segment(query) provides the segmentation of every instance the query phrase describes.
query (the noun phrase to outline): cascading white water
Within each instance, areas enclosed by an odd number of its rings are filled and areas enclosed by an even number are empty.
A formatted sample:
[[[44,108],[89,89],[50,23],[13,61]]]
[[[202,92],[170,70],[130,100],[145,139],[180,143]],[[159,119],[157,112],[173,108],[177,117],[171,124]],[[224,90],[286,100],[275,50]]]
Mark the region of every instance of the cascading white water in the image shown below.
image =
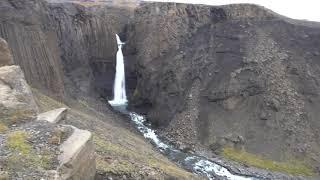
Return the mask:
[[[118,44],[118,49],[116,57],[116,71],[114,85],[114,89],[113,94],[114,92],[114,99],[108,102],[113,106],[121,105],[125,105],[127,102],[126,90],[125,83],[125,76],[124,59],[122,51],[122,47],[124,44],[120,39],[118,35],[116,33],[117,46]]]

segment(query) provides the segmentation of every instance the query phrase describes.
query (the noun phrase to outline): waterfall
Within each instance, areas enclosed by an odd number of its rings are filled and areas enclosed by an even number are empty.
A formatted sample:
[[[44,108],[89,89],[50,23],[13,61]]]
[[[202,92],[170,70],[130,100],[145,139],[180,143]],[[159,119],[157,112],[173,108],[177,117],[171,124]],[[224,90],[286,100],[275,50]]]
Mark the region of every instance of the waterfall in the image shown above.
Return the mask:
[[[127,100],[125,86],[125,79],[124,60],[122,52],[122,47],[124,44],[120,39],[118,35],[116,35],[118,47],[118,50],[116,58],[116,72],[114,84],[114,99],[109,102],[114,109],[119,111],[124,114],[127,114],[134,123],[139,131],[142,133],[145,138],[151,140],[152,143],[158,147],[158,149],[170,159],[180,165],[184,168],[196,174],[198,174],[209,177],[207,179],[216,179],[217,176],[229,180],[252,180],[256,178],[254,178],[238,175],[232,174],[228,169],[213,162],[204,157],[194,154],[184,152],[168,144],[163,141],[157,136],[156,131],[145,125],[145,117],[134,112],[130,112],[126,110]]]
[[[114,89],[113,93],[114,93],[114,99],[108,102],[113,106],[121,105],[125,105],[127,103],[127,99],[125,85],[125,74],[124,63],[124,59],[122,51],[122,47],[124,44],[120,39],[118,35],[116,33],[116,37],[118,48],[118,49],[116,57],[116,71],[114,83]]]

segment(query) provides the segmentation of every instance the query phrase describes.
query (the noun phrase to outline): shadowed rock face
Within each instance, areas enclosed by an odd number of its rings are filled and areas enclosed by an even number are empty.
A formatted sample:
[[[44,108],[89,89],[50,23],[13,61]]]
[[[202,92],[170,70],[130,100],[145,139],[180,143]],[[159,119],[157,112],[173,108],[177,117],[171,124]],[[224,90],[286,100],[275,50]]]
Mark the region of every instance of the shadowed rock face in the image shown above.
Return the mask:
[[[116,52],[115,34],[120,33],[128,22],[133,11],[132,7],[128,8],[110,3],[103,3],[98,6],[85,6],[75,3],[55,3],[49,4],[45,1],[39,0],[26,1],[16,0],[9,1],[5,0],[0,2],[0,36],[7,40],[9,45],[12,50],[14,62],[21,66],[25,73],[27,81],[33,86],[39,89],[48,90],[55,96],[62,97],[66,95],[75,97],[82,94],[95,96],[97,93],[106,98],[112,94],[112,87],[114,75],[114,67],[115,63],[114,59]]]
[[[319,146],[319,137],[320,121],[318,120],[320,103],[319,94],[319,86],[320,72],[318,60],[320,56],[320,29],[317,23],[300,22],[285,18],[261,7],[250,5],[236,5],[215,7],[165,3],[144,3],[136,10],[134,23],[129,30],[129,46],[126,53],[136,58],[136,63],[138,82],[132,106],[146,112],[150,121],[162,129],[163,133],[180,143],[193,147],[200,143],[208,147],[224,140],[243,147],[250,152],[262,154],[277,160],[283,160],[288,155],[307,156],[311,162],[318,165],[320,161]]]

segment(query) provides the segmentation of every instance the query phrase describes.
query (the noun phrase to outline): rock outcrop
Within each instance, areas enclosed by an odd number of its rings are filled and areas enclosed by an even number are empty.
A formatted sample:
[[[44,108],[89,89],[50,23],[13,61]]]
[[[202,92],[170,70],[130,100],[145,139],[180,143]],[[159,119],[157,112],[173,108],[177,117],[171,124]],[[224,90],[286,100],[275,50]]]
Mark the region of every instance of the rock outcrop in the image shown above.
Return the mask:
[[[0,68],[0,115],[1,119],[0,124],[0,178],[10,179],[29,178],[35,179],[42,178],[57,180],[76,179],[93,180],[96,174],[95,161],[95,149],[93,144],[92,135],[89,131],[79,129],[72,126],[61,125],[55,124],[66,118],[67,108],[61,108],[53,110],[37,115],[39,111],[30,88],[26,82],[22,71],[19,66],[4,66]]]
[[[4,39],[0,38],[0,67],[6,65],[12,65],[13,63],[12,55],[10,51],[7,43]]]
[[[95,159],[95,150],[92,138],[92,134],[88,131],[77,129],[79,128],[72,127],[73,131],[72,135],[60,146],[61,153],[58,158],[60,163],[60,167],[58,168],[58,172],[61,179],[66,179],[89,180],[93,180],[95,176],[96,172]]]
[[[125,52],[126,56],[135,57],[138,84],[132,100],[131,106],[148,114],[148,119],[166,135],[174,141],[192,147],[208,146],[216,144],[223,146],[230,143],[218,143],[226,140],[235,146],[256,154],[261,154],[268,158],[280,161],[287,161],[290,156],[304,159],[316,169],[320,161],[319,146],[319,135],[320,124],[318,120],[319,97],[320,93],[318,82],[320,78],[318,61],[319,57],[320,31],[317,23],[304,23],[283,17],[259,6],[244,4],[240,5],[214,6],[192,5],[169,3],[143,3],[135,12],[135,19],[128,31],[128,46]],[[228,137],[241,137],[240,141],[235,142]]]
[[[37,106],[34,99],[31,91],[29,87],[24,78],[24,75],[22,71],[19,66],[4,66],[0,68],[0,113],[1,121],[0,123],[4,124],[8,126],[21,123],[30,121],[36,118],[38,111]]]
[[[43,113],[42,113],[37,116],[37,120],[40,121],[46,121],[52,123],[57,123],[62,120],[66,118],[67,112],[67,108],[58,108],[60,109],[56,109]]]

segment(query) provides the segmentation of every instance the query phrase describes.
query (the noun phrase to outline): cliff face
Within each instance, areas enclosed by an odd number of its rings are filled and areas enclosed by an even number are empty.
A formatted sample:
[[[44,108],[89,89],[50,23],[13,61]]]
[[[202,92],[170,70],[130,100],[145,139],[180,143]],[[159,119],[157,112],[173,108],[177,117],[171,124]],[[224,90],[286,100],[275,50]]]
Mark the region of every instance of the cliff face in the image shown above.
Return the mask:
[[[194,148],[200,144],[215,150],[226,145],[241,147],[250,152],[261,154],[276,160],[285,160],[292,155],[305,158],[314,165],[320,162],[319,146],[319,133],[320,123],[318,119],[319,114],[317,110],[320,106],[319,89],[320,70],[318,61],[320,53],[320,30],[316,23],[303,23],[285,18],[261,7],[250,5],[236,5],[215,7],[178,4],[170,3],[147,3],[141,5],[136,11],[135,20],[129,31],[129,46],[126,51],[127,55],[135,57],[137,61],[136,67],[138,80],[137,88],[134,94],[132,106],[146,112],[150,121],[161,129],[163,133],[177,142]]]
[[[72,100],[90,96],[107,98],[111,98],[114,75],[116,47],[115,33],[119,33],[123,41],[127,41],[124,48],[127,80],[131,108],[147,114],[149,120],[167,137],[178,145],[196,150],[203,147],[215,151],[227,146],[239,147],[251,153],[260,154],[275,160],[286,160],[292,156],[303,159],[316,168],[320,161],[320,139],[319,135],[320,123],[318,119],[320,106],[319,87],[320,70],[318,60],[320,56],[320,24],[292,20],[281,16],[259,6],[249,5],[208,6],[167,3],[142,3],[136,8],[136,3],[127,5],[125,1],[99,2],[76,1],[72,3],[68,0],[52,0],[48,2],[41,0],[1,0],[0,5],[0,36],[7,40],[12,52],[14,63],[21,66],[27,81],[31,86],[44,91],[53,96]],[[7,57],[0,62],[9,62]]]
[[[48,90],[56,96],[61,97],[68,95],[75,97],[80,94],[91,95],[100,94],[105,97],[112,95],[112,86],[114,75],[114,59],[116,51],[115,34],[121,32],[130,19],[132,11],[132,7],[118,6],[115,4],[102,4],[99,6],[89,6],[73,3],[48,3],[40,0],[26,1],[14,0],[10,1],[6,0],[0,2],[1,13],[0,17],[0,36],[7,40],[12,50],[14,62],[20,65],[25,72],[27,81],[33,86],[39,89]]]

